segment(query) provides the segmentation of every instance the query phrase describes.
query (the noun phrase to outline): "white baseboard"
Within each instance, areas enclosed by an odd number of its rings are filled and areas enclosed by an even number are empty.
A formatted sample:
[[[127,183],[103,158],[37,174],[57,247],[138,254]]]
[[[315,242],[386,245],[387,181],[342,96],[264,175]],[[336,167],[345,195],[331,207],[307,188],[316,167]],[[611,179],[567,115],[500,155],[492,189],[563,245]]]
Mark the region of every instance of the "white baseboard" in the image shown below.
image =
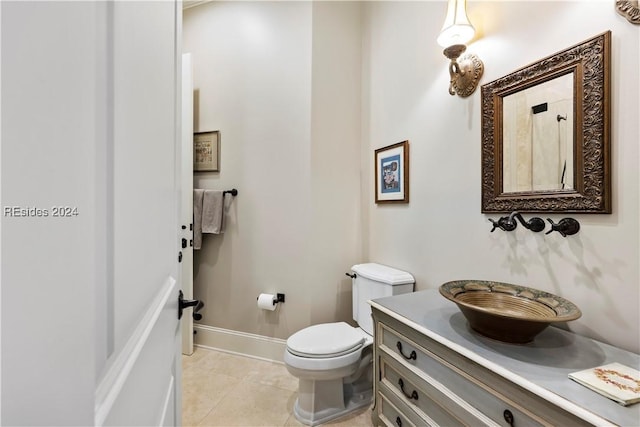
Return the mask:
[[[274,338],[253,334],[229,330],[205,325],[194,324],[194,330],[198,332],[195,336],[195,345],[200,347],[209,348],[233,354],[237,354],[262,360],[283,363],[283,357],[286,346],[286,340]]]

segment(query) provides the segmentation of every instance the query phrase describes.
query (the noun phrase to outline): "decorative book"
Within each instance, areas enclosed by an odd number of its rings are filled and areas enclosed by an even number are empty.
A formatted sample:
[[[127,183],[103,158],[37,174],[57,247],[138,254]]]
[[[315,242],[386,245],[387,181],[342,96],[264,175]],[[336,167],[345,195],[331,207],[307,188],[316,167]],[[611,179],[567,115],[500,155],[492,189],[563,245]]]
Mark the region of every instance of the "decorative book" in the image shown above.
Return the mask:
[[[617,362],[568,374],[569,378],[625,406],[640,402],[640,371],[618,363]]]

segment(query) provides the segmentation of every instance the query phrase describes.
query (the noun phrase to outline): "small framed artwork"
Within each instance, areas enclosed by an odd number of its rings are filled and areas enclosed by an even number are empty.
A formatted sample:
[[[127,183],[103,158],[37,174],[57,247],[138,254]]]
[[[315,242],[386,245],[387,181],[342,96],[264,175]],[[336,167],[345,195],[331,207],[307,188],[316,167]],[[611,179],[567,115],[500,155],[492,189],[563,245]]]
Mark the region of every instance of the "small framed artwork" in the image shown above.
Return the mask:
[[[194,171],[219,171],[219,159],[220,137],[219,131],[212,131],[208,132],[204,132],[194,133],[193,162],[193,167]]]
[[[375,165],[375,203],[409,203],[409,141],[404,141],[382,148],[376,149],[374,157]]]

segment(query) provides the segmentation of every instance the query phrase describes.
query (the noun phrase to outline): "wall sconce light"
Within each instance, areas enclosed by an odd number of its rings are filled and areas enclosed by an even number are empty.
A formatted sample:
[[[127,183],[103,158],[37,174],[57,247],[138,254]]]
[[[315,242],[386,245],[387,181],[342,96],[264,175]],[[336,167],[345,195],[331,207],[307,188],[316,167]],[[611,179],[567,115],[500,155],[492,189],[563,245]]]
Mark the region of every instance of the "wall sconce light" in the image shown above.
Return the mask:
[[[438,44],[445,48],[443,53],[451,61],[449,65],[450,81],[449,92],[452,96],[456,94],[462,97],[467,97],[473,93],[476,88],[484,70],[484,66],[482,62],[476,55],[467,53],[462,55],[466,49],[466,44],[475,36],[475,31],[466,14],[466,0],[448,0],[448,6],[445,21],[437,40]]]

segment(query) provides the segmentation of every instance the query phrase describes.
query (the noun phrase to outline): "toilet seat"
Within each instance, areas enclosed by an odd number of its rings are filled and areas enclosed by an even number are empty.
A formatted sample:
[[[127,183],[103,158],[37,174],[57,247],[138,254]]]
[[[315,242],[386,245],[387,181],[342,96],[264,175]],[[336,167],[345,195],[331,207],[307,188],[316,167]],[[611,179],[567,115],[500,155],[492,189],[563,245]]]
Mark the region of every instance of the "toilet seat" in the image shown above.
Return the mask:
[[[365,332],[358,328],[353,327],[344,322],[338,322],[334,323],[327,323],[310,326],[295,333],[287,339],[287,350],[296,356],[316,359],[337,357],[355,352],[362,348],[365,342]]]

